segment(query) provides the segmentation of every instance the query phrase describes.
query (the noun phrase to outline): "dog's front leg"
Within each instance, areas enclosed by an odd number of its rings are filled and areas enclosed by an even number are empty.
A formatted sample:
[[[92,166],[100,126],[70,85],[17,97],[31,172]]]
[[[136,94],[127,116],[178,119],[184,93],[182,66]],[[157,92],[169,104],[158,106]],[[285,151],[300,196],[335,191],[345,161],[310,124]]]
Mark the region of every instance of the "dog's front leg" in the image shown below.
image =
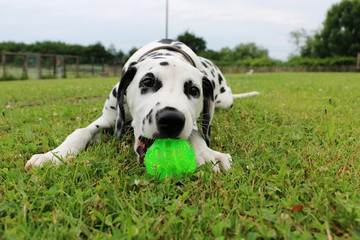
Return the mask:
[[[221,153],[217,151],[213,150],[207,146],[205,141],[201,135],[196,131],[194,131],[191,136],[190,139],[190,143],[191,143],[196,155],[196,159],[199,166],[208,162],[212,163],[214,172],[220,172],[220,169],[226,171],[230,169],[232,164],[231,156],[228,154]]]
[[[85,128],[81,128],[76,130],[68,136],[62,144],[56,148],[46,153],[42,154],[36,154],[32,156],[30,160],[26,163],[25,167],[25,171],[29,171],[32,167],[36,166],[40,166],[47,162],[51,162],[55,164],[59,164],[63,161],[66,161],[70,157],[74,157],[89,144],[94,141],[99,134],[102,129],[113,129],[117,115],[117,111],[116,107],[117,101],[116,97],[117,95],[116,91],[118,87],[118,83],[112,90],[109,95],[105,103],[101,116]]]
[[[62,144],[56,148],[46,153],[42,154],[36,154],[32,156],[30,160],[26,163],[25,167],[25,171],[29,171],[32,167],[36,166],[40,166],[47,162],[51,162],[55,164],[59,164],[63,161],[65,161],[71,156],[75,157],[82,150],[90,143],[94,140],[99,133],[101,129],[113,127],[113,124],[109,123],[106,118],[102,116],[85,128],[81,128],[76,130],[68,136]]]

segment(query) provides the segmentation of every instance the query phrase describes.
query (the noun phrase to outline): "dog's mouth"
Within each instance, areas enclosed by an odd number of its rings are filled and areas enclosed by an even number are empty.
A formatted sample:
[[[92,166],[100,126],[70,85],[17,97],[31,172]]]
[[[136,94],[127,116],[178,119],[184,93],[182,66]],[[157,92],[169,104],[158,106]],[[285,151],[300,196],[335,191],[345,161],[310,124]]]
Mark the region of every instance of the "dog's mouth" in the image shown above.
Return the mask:
[[[136,144],[136,151],[138,155],[138,159],[139,163],[143,164],[145,160],[145,156],[147,152],[148,148],[149,149],[156,139],[161,139],[161,137],[156,137],[152,139],[144,137],[145,136],[141,136],[137,139]],[[175,137],[174,139],[176,139]]]
[[[140,136],[137,141],[136,144],[136,151],[138,155],[139,159],[138,159],[141,164],[143,164],[144,163],[145,155],[148,149],[153,143],[155,140],[156,139],[151,139]]]

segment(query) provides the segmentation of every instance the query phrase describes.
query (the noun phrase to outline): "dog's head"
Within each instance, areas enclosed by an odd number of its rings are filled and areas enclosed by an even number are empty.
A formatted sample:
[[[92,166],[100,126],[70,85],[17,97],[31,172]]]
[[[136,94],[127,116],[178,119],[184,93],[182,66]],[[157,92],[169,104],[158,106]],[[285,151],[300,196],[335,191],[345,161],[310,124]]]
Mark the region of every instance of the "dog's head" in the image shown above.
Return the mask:
[[[119,109],[116,127],[116,134],[119,139],[124,131],[124,127],[126,111],[129,111],[132,118],[132,125],[136,140],[135,149],[139,156],[139,160],[142,161],[147,149],[154,139],[161,138],[175,138],[188,139],[197,129],[197,120],[201,118],[202,124],[202,128],[205,140],[209,143],[210,133],[210,126],[214,110],[214,93],[213,87],[209,80],[196,68],[184,61],[172,56],[167,56],[166,58],[156,59],[145,59],[137,63],[132,64],[124,73],[119,85],[118,94],[118,101]],[[126,102],[128,109],[124,109],[124,102]]]

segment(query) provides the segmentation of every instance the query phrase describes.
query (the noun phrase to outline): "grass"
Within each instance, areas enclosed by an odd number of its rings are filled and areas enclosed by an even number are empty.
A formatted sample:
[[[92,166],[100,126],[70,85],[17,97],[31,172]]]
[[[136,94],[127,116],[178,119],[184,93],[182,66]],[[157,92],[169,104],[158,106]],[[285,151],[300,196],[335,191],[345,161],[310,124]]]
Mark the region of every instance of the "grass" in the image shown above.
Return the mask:
[[[360,238],[360,117],[360,75],[353,73],[277,73],[279,74],[227,75],[228,80],[234,92],[261,91],[261,96],[237,101],[230,110],[218,110],[213,124],[212,145],[214,149],[233,154],[234,165],[230,172],[219,175],[214,174],[209,165],[202,166],[189,178],[157,180],[154,176],[146,174],[144,166],[137,164],[132,148],[133,141],[130,135],[120,142],[115,141],[113,137],[104,135],[103,141],[90,147],[76,159],[59,167],[47,167],[34,169],[27,173],[23,169],[25,162],[34,154],[48,151],[60,144],[68,134],[77,128],[85,126],[100,115],[104,99],[118,79],[79,79],[0,82],[0,204],[0,239],[69,239],[86,238],[105,239],[109,238],[122,239],[241,239],[352,239]]]

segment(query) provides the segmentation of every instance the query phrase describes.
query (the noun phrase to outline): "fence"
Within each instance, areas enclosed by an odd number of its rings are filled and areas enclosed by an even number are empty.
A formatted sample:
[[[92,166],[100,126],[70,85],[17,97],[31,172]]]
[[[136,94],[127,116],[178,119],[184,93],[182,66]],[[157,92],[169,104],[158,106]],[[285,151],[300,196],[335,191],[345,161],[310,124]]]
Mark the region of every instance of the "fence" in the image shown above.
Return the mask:
[[[118,64],[108,65],[110,64],[80,64],[80,56],[63,55],[30,53],[18,53],[2,51],[2,66],[0,69],[0,80],[27,79],[38,79],[87,77],[97,76],[106,77],[118,77],[121,75],[122,65]],[[357,66],[351,66],[275,66],[253,67],[235,66],[225,66],[219,68],[225,73],[240,73],[255,72],[259,73],[266,72],[353,72],[360,71],[360,52],[357,57]]]
[[[116,77],[120,76],[122,66],[118,64],[111,65],[103,64],[80,64],[80,56],[50,54],[28,53],[18,53],[3,51],[2,50],[1,59],[2,66],[0,70],[0,80],[25,79],[40,79],[63,78],[67,78],[97,76],[109,77],[116,76]]]
[[[227,66],[219,67],[222,72],[227,73],[244,73],[255,72],[259,73],[272,72],[355,72],[360,70],[360,65],[356,66],[303,66],[259,66],[255,67],[233,66]]]

